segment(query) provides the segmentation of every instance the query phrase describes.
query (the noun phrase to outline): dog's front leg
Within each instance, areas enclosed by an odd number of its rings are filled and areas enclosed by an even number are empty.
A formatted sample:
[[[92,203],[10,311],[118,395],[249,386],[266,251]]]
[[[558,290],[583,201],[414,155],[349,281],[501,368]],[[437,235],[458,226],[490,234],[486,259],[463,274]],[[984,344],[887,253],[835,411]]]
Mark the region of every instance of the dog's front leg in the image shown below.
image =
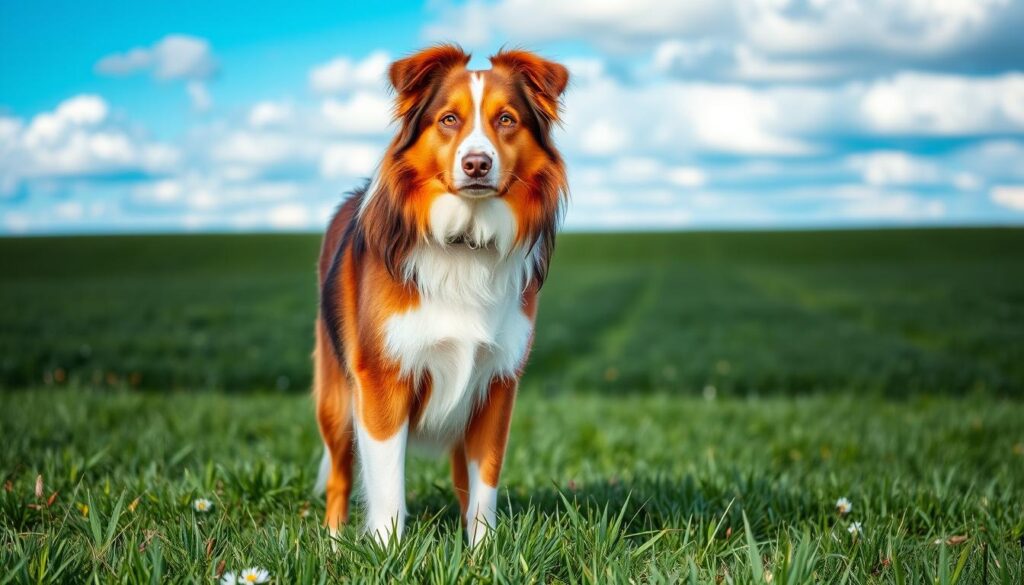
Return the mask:
[[[515,380],[500,378],[492,381],[486,399],[470,422],[464,437],[464,451],[466,459],[468,491],[468,500],[465,510],[465,523],[468,543],[475,548],[496,525],[497,499],[497,488],[505,452],[517,385]]]
[[[409,394],[402,384],[397,384],[387,392],[382,392],[380,388],[367,388],[360,383],[356,417],[357,445],[366,505],[366,531],[378,539],[382,545],[386,545],[393,534],[400,540],[404,528],[406,512],[405,489],[405,460],[408,432],[408,403],[406,398]]]

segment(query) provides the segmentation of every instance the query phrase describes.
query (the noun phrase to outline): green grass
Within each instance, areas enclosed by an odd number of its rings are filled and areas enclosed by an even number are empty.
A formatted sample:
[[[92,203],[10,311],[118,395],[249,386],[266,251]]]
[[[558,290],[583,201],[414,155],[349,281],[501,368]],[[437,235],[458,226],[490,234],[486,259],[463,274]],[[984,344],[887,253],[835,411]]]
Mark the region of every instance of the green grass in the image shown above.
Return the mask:
[[[434,456],[415,457],[408,465],[409,532],[400,544],[382,550],[350,526],[333,549],[320,525],[324,504],[310,493],[320,449],[308,391],[316,236],[235,236],[0,239],[0,582],[211,582],[218,570],[265,566],[278,584],[331,581],[764,583],[769,573],[773,583],[1022,583],[1024,575],[1024,230],[910,230],[905,231],[564,236],[543,296],[535,350],[515,413],[496,532],[479,551],[466,550],[444,461]],[[197,496],[214,500],[213,512],[197,515],[190,506]],[[852,499],[853,513],[841,518],[832,508],[840,495]],[[846,529],[860,521],[864,533],[855,540]],[[43,497],[34,495],[37,475],[43,478]]]
[[[496,534],[477,552],[465,549],[445,464],[433,456],[409,462],[410,532],[399,546],[382,551],[352,527],[344,531],[335,553],[319,524],[323,505],[309,493],[318,454],[310,400],[303,396],[65,391],[18,391],[0,417],[5,439],[0,451],[11,484],[0,496],[4,518],[0,542],[0,565],[15,582],[149,581],[157,573],[172,581],[208,581],[222,561],[229,570],[257,564],[268,568],[280,584],[332,579],[518,583],[534,582],[714,581],[721,577],[748,584],[759,570],[772,571],[776,583],[899,583],[900,571],[908,583],[948,582],[962,559],[961,583],[980,583],[987,568],[990,583],[1020,583],[1024,486],[1024,404],[992,399],[916,399],[904,402],[826,397],[709,400],[653,395],[614,399],[599,395],[523,396],[515,416]],[[197,515],[189,506],[197,496],[214,500],[213,512]],[[853,511],[841,518],[832,509],[840,495],[852,499]],[[33,497],[35,475],[45,478],[44,499]],[[862,522],[863,536],[854,540],[846,530],[851,521]],[[934,544],[954,536],[968,537],[958,545]],[[44,501],[54,490],[59,492],[51,508]]]
[[[1024,391],[1024,229],[834,232],[563,235],[543,296],[536,344],[526,380],[552,390],[624,392],[651,391],[698,394],[707,384],[728,395],[775,394],[844,390],[902,397],[916,392],[955,394],[982,392],[1020,396]],[[305,390],[309,386],[318,237],[304,235],[0,239],[0,388],[43,385],[134,386],[150,389]]]

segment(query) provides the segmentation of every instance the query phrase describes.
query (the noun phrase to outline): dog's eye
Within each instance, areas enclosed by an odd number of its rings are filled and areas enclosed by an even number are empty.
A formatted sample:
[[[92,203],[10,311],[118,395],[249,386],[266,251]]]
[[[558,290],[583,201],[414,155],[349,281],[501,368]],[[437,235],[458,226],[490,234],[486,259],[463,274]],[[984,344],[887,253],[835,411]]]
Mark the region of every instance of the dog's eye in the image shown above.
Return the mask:
[[[499,118],[499,125],[502,127],[511,127],[515,125],[515,120],[508,114],[502,114]]]
[[[446,114],[441,120],[441,124],[445,126],[452,127],[458,124],[458,118],[453,114]]]

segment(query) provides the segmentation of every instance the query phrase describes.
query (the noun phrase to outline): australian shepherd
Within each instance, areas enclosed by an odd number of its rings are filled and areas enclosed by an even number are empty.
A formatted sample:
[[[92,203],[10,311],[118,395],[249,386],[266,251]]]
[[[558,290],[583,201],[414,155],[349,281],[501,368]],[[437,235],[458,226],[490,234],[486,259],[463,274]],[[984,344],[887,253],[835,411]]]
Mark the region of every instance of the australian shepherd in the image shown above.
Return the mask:
[[[441,44],[391,64],[389,71],[398,128],[372,180],[343,203],[328,226],[319,260],[320,307],[316,325],[314,392],[320,431],[326,447],[319,485],[326,491],[326,525],[333,535],[348,518],[353,456],[358,456],[365,495],[367,531],[383,542],[401,536],[406,518],[404,459],[409,441],[432,443],[450,451],[452,475],[469,543],[476,546],[495,524],[498,486],[517,386],[532,342],[538,293],[545,279],[567,190],[565,167],[552,141],[551,128],[559,121],[561,97],[569,81],[567,68],[522,50],[504,50],[490,58],[490,70],[467,70],[470,56],[455,46]]]

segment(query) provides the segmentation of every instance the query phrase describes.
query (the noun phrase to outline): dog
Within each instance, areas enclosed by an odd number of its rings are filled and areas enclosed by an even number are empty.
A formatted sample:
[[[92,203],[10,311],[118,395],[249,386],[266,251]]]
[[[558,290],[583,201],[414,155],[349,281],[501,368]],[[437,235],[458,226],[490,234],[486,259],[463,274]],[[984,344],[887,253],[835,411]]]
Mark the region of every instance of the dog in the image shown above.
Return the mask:
[[[498,485],[518,383],[532,343],[539,292],[545,279],[568,192],[565,166],[551,136],[561,117],[561,100],[570,78],[567,68],[523,50],[503,50],[490,58],[490,70],[468,70],[470,55],[455,45],[437,45],[390,64],[388,76],[394,91],[397,131],[371,180],[342,203],[326,230],[319,261],[320,306],[315,328],[314,394],[318,424],[326,448],[318,483],[326,493],[325,524],[332,536],[348,521],[353,457],[358,456],[365,495],[366,531],[383,543],[402,537],[406,516],[404,459],[409,442],[433,444],[450,452],[452,477],[470,547],[478,545],[495,525]]]

